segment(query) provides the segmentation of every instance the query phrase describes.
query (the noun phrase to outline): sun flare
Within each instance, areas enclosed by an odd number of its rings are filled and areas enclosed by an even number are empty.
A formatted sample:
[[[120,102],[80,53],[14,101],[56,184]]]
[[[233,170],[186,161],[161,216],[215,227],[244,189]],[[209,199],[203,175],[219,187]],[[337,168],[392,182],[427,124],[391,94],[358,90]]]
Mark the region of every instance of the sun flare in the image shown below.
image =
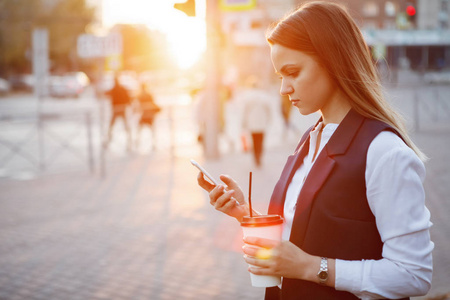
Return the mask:
[[[173,8],[173,3],[182,1],[170,0],[103,0],[103,10],[102,15],[104,25],[108,27],[117,23],[144,24],[150,28],[158,30],[166,34],[170,47],[168,50],[173,56],[179,67],[184,69],[190,67],[197,62],[204,52],[206,48],[206,25],[204,16],[205,5],[204,1],[197,0],[196,17],[189,17],[180,11]]]
[[[170,50],[176,60],[179,67],[182,68],[188,68],[198,61],[206,49],[206,32],[204,20],[179,19],[179,21],[175,22],[168,30],[168,39],[171,46]]]

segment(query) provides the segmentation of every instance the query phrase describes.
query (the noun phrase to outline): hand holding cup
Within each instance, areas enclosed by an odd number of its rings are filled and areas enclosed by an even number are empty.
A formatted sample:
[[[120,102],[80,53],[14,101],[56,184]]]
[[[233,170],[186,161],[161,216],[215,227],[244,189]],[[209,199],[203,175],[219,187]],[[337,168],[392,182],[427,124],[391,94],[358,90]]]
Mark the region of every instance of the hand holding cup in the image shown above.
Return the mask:
[[[283,223],[283,218],[278,215],[259,215],[252,217],[246,216],[241,223],[243,229],[245,246],[244,247],[245,258],[251,269],[262,267],[267,267],[271,265],[271,259],[275,254],[275,247],[280,243]],[[251,282],[254,287],[269,287],[281,284],[281,277],[273,275],[259,275],[252,273],[250,273]],[[258,242],[263,242],[264,247],[257,246]]]

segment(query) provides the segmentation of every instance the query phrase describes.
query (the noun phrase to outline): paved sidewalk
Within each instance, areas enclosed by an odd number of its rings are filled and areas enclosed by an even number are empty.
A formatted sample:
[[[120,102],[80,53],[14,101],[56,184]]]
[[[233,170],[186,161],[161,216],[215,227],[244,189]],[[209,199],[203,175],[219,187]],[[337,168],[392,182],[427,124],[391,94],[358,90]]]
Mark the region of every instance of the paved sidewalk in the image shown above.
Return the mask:
[[[294,138],[287,138],[286,143],[270,146],[265,155],[263,168],[255,170],[249,153],[229,152],[216,161],[205,161],[197,145],[174,152],[158,150],[147,154],[137,154],[121,157],[109,162],[106,177],[76,171],[68,173],[49,175],[26,181],[0,179],[0,300],[27,299],[170,299],[262,299],[263,289],[251,287],[248,271],[241,254],[242,236],[238,223],[210,208],[206,194],[196,184],[197,171],[189,163],[190,158],[198,159],[214,176],[224,173],[231,175],[241,184],[244,191],[248,191],[248,172],[253,171],[252,198],[256,209],[265,213],[272,189],[288,156],[295,145]],[[424,299],[450,292],[450,239],[450,223],[448,219],[450,212],[450,158],[447,152],[450,145],[450,127],[446,124],[429,127],[412,136],[431,158],[427,165],[426,189],[428,206],[431,211],[433,224],[432,238],[436,245],[434,256],[435,273],[431,292]]]
[[[215,211],[210,207],[205,194],[196,185],[196,171],[189,163],[189,157],[171,157],[165,153],[156,153],[151,155],[133,157],[110,166],[109,175],[104,179],[73,173],[44,177],[30,181],[0,181],[1,196],[0,227],[0,299],[261,299],[262,290],[250,287],[249,277],[241,254],[242,238],[240,229],[237,223]],[[225,158],[219,162],[206,164],[215,175],[219,169],[228,170],[220,165],[231,165],[238,161],[244,162],[246,158],[242,154]],[[255,185],[267,186],[265,181],[269,178],[273,181],[274,175],[255,171]],[[231,175],[241,173],[236,170]]]
[[[104,179],[73,173],[44,177],[30,181],[0,181],[1,196],[0,227],[0,299],[261,299],[263,290],[252,287],[240,251],[242,245],[240,228],[237,223],[209,207],[207,196],[195,184],[196,171],[189,163],[189,157],[171,157],[165,153],[155,153],[150,155],[136,156],[110,166],[109,176]],[[419,135],[418,139],[432,158],[428,166],[427,189],[427,203],[433,215],[433,239],[436,244],[435,257],[435,273],[431,295],[438,295],[449,291],[450,270],[449,241],[450,226],[447,220],[450,210],[448,199],[449,161],[445,151],[449,141],[449,133],[435,133],[432,137]],[[253,170],[253,197],[256,209],[265,211],[272,188],[289,151],[288,147],[281,149],[271,149],[266,154],[264,168],[254,171],[249,155],[240,153],[228,155],[217,161],[203,162],[201,157],[194,157],[204,164],[215,176],[223,172],[234,176],[246,191],[248,171]]]

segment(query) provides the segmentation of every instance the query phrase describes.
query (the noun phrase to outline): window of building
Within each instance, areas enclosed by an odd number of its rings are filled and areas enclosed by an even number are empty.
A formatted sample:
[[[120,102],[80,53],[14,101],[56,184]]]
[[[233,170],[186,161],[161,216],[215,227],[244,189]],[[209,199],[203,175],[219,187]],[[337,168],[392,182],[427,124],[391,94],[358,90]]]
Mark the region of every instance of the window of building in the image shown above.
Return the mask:
[[[385,15],[389,17],[394,17],[396,15],[397,9],[396,5],[395,3],[391,1],[387,1],[385,4]]]
[[[438,20],[439,28],[444,29],[450,28],[449,27],[449,17],[448,6],[448,2],[447,0],[443,0],[442,2],[441,0],[441,9],[438,14]]]
[[[448,12],[448,0],[442,0],[441,3],[441,10],[445,12]]]
[[[369,1],[363,4],[363,15],[366,17],[374,17],[378,15],[379,13],[379,8],[378,4],[374,1]]]

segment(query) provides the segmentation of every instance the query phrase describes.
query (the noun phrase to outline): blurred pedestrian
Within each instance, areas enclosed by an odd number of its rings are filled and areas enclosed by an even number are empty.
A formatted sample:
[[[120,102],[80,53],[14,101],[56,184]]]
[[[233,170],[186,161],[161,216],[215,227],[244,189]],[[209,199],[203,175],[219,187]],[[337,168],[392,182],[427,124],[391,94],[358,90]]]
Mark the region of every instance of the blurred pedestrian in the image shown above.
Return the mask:
[[[304,115],[320,112],[321,118],[303,136],[293,154],[289,156],[271,197],[268,213],[284,216],[284,225],[281,242],[253,237],[245,237],[244,257],[252,274],[282,276],[281,290],[277,287],[266,288],[266,299],[318,299],[322,300],[349,299],[405,299],[426,294],[430,289],[433,269],[432,252],[434,245],[430,238],[430,213],[425,204],[424,183],[426,157],[411,140],[401,118],[385,99],[378,75],[363,35],[345,8],[337,3],[312,0],[278,22],[268,33],[272,62],[281,79],[281,95],[289,95],[291,103]],[[234,179],[223,174],[219,177],[225,184],[211,185],[200,172],[197,178],[200,186],[209,192],[210,202],[216,209],[241,221],[250,211],[242,190]],[[261,248],[270,253],[262,259],[257,257]]]
[[[114,85],[112,89],[106,92],[106,95],[110,96],[111,100],[112,112],[112,116],[109,125],[107,138],[106,143],[106,147],[111,140],[112,136],[112,131],[115,124],[118,118],[121,118],[123,121],[127,136],[127,145],[128,149],[131,149],[131,133],[126,116],[126,111],[131,103],[131,98],[127,89],[123,86],[121,84],[118,76],[114,76]]]
[[[150,92],[146,84],[142,83],[141,87],[141,91],[137,98],[138,102],[138,110],[141,115],[139,120],[137,138],[137,144],[139,145],[141,138],[142,131],[146,126],[151,131],[152,135],[152,148],[155,148],[155,140],[154,121],[157,114],[161,111],[161,107],[155,103],[153,95]]]
[[[199,88],[197,89],[193,89],[190,94],[191,98],[193,102],[193,113],[197,126],[197,140],[201,145],[204,151],[205,149],[205,143],[206,121],[207,108],[206,105],[206,90],[203,88]]]
[[[267,95],[267,92],[260,88],[259,85],[258,78],[252,76],[248,78],[246,83],[247,89],[243,91],[239,97],[239,101],[242,101],[243,109],[242,122],[243,130],[249,132],[252,139],[252,152],[255,163],[257,167],[260,167],[262,163],[262,158],[264,150],[264,141],[265,133],[270,125],[271,117],[270,100]]]

